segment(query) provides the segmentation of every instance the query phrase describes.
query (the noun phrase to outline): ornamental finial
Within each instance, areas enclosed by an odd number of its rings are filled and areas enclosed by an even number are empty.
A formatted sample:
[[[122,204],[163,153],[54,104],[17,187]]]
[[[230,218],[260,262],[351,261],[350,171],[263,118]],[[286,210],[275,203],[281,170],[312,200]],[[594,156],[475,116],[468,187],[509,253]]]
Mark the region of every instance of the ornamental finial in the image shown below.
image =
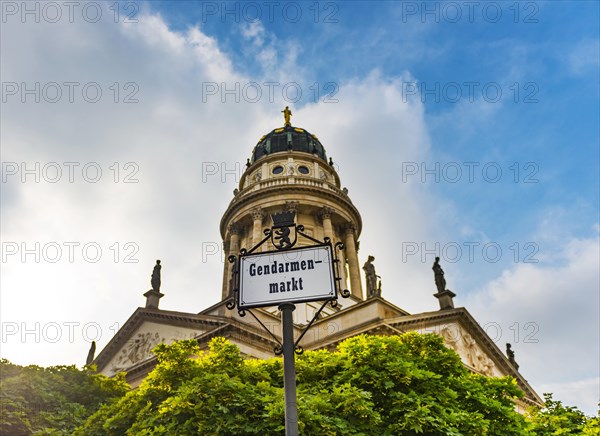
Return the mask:
[[[284,126],[291,126],[290,117],[291,119],[292,113],[288,106],[287,105],[283,111],[281,111],[284,115],[284,122],[285,120]]]

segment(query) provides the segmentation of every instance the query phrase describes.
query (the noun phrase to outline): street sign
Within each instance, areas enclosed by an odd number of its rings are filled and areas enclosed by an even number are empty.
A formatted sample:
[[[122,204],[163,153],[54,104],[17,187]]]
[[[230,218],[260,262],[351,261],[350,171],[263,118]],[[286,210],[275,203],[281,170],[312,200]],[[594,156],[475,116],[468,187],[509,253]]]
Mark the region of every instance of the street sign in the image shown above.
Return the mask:
[[[295,353],[301,354],[303,350],[299,343],[327,304],[336,307],[340,282],[340,260],[333,251],[330,237],[326,237],[320,241],[305,233],[304,226],[295,224],[295,210],[287,210],[271,215],[274,226],[264,231],[265,237],[249,250],[241,249],[239,256],[231,255],[227,258],[233,265],[231,284],[232,298],[227,301],[226,307],[231,310],[238,306],[238,313],[242,318],[248,311],[278,344],[274,349],[275,353],[283,355],[284,371],[285,431],[286,436],[298,436],[298,416],[296,394],[296,379],[294,357]],[[319,301],[323,303],[298,338],[294,339],[293,311],[296,303]],[[276,305],[280,308],[282,319],[282,342],[249,309]],[[294,248],[299,236],[319,244],[301,248]],[[255,251],[270,240],[276,251],[254,253]],[[339,289],[343,298],[350,298],[350,292],[346,289]],[[340,251],[345,246],[340,242],[336,242],[335,248]]]
[[[332,249],[330,244],[314,246],[301,248],[244,255],[240,255],[240,281],[238,306],[240,309],[271,306],[287,303],[334,300],[337,296],[333,267]]]

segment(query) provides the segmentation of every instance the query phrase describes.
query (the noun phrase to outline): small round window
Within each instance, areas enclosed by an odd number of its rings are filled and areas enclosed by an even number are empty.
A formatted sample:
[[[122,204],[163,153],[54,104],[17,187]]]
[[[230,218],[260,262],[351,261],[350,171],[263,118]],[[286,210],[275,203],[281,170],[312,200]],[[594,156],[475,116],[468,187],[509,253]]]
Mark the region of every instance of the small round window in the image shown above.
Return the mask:
[[[305,166],[300,166],[299,165],[298,170],[301,174],[307,174],[309,173],[309,169]]]
[[[283,172],[284,168],[282,166],[278,165],[279,166],[275,166],[272,171],[274,175],[275,174],[281,174]]]

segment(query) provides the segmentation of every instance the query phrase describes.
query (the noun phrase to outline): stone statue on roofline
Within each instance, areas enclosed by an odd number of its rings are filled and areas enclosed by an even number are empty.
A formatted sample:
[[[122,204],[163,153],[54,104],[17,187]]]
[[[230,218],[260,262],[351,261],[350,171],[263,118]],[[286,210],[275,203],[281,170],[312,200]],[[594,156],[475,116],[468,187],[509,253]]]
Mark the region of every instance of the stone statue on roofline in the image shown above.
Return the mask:
[[[160,291],[161,281],[161,261],[157,260],[155,265],[153,271],[151,278],[151,282],[152,290],[158,292]]]
[[[90,365],[93,361],[95,356],[96,346],[96,345],[95,341],[92,341],[86,360],[86,366]]]
[[[434,272],[434,277],[436,285],[438,292],[442,292],[445,291],[446,285],[446,281],[444,276],[444,272],[439,263],[440,258],[436,256],[432,269]]]
[[[515,359],[515,354],[510,343],[507,343],[506,346],[506,353],[509,361],[517,370],[519,367]]]
[[[366,263],[364,264],[363,269],[365,271],[365,275],[367,288],[367,298],[377,297],[381,296],[381,280],[376,280],[381,277],[376,274],[375,269],[373,262],[375,260],[374,256],[370,255]]]

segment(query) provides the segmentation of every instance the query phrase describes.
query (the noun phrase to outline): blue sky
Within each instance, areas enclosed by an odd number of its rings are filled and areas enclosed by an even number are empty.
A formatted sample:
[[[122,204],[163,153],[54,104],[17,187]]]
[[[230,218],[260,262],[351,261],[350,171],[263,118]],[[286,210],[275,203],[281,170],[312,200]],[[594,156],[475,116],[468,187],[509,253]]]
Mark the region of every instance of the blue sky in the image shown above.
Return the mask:
[[[408,70],[421,89],[433,91],[421,96],[435,154],[433,162],[498,162],[505,171],[501,180],[482,189],[477,183],[440,183],[435,188],[444,196],[452,196],[459,208],[469,206],[473,222],[494,222],[496,235],[503,235],[505,229],[525,235],[532,233],[542,216],[528,213],[517,221],[514,212],[536,205],[543,214],[543,204],[561,204],[577,210],[571,228],[574,236],[589,236],[593,230],[581,218],[581,211],[593,222],[598,212],[598,78],[598,3],[590,2],[543,2],[497,3],[470,6],[463,2],[425,4],[421,2],[347,2],[318,4],[319,20],[315,20],[316,6],[310,3],[298,3],[299,8],[273,4],[273,21],[268,20],[269,9],[264,4],[260,9],[266,30],[265,40],[283,48],[290,44],[295,48],[308,87],[311,82],[343,82],[364,77],[376,69],[384,79],[398,77]],[[196,2],[152,2],[152,9],[159,11],[172,28],[183,30],[200,23],[203,32],[216,38],[237,69],[254,77],[269,77],[269,73],[249,48],[241,29],[252,22],[256,10],[241,3],[209,3],[200,8]],[[463,106],[483,104],[489,116],[475,117]],[[459,111],[465,111],[461,124],[447,121],[452,117],[455,122]],[[528,176],[541,183],[513,183]],[[473,82],[473,103],[469,102],[471,94],[467,82]],[[309,96],[299,102],[301,106],[315,99]],[[587,210],[579,211],[579,202],[588,203]],[[405,89],[407,99],[415,91],[412,87]],[[490,83],[489,94],[483,95],[483,86]],[[495,102],[498,86],[503,95]],[[296,10],[303,12],[295,23]],[[516,162],[520,165],[520,173],[512,166]]]
[[[177,2],[121,2],[117,21],[110,3],[101,3],[102,17],[91,23],[96,2],[84,14],[78,8],[70,22],[66,6],[58,2],[63,17],[52,23],[52,11],[38,3],[40,19],[22,14],[20,2],[2,2],[2,287],[0,311],[3,331],[1,355],[17,363],[63,364],[80,362],[88,351],[90,335],[79,330],[91,323],[100,327],[99,348],[143,301],[154,259],[162,258],[165,295],[160,307],[195,312],[219,300],[223,261],[207,249],[220,243],[218,224],[239,178],[226,170],[241,170],[258,138],[281,123],[281,108],[290,104],[293,123],[319,136],[363,218],[360,262],[373,253],[387,299],[410,312],[436,310],[431,267],[437,248],[457,304],[470,310],[482,325],[502,326],[497,343],[512,342],[523,373],[538,392],[553,391],[563,400],[593,414],[598,399],[599,261],[599,2],[480,2],[469,17],[469,2],[279,2],[270,21],[267,3]],[[49,262],[46,251],[39,261],[9,250],[66,243],[97,243],[104,257],[92,263],[76,250],[74,261]],[[64,172],[57,182],[49,182],[52,172],[21,178],[21,165],[43,168],[56,161]],[[257,82],[263,95],[252,101],[242,94],[221,96],[222,86],[243,88]],[[92,162],[103,170],[101,179],[90,184],[78,170]],[[79,90],[93,82],[103,91],[97,104],[86,101]],[[302,99],[284,98],[281,90],[291,83],[302,90]],[[62,336],[53,343],[42,329],[58,323]],[[527,322],[537,325],[536,341],[523,341]],[[71,183],[64,161],[79,164]],[[53,82],[60,84],[62,97],[51,103]],[[78,323],[74,338],[68,338],[64,323]],[[22,90],[39,83],[38,100]],[[65,82],[79,83],[71,102]],[[269,101],[267,82],[277,83],[273,101]],[[35,329],[39,322],[40,336],[22,334],[25,327]],[[207,175],[207,164],[216,164],[220,172]],[[132,246],[136,262],[123,261]],[[207,92],[207,85],[219,86],[216,96]],[[124,183],[125,175],[134,173],[135,183]],[[263,20],[253,19],[259,9]]]

